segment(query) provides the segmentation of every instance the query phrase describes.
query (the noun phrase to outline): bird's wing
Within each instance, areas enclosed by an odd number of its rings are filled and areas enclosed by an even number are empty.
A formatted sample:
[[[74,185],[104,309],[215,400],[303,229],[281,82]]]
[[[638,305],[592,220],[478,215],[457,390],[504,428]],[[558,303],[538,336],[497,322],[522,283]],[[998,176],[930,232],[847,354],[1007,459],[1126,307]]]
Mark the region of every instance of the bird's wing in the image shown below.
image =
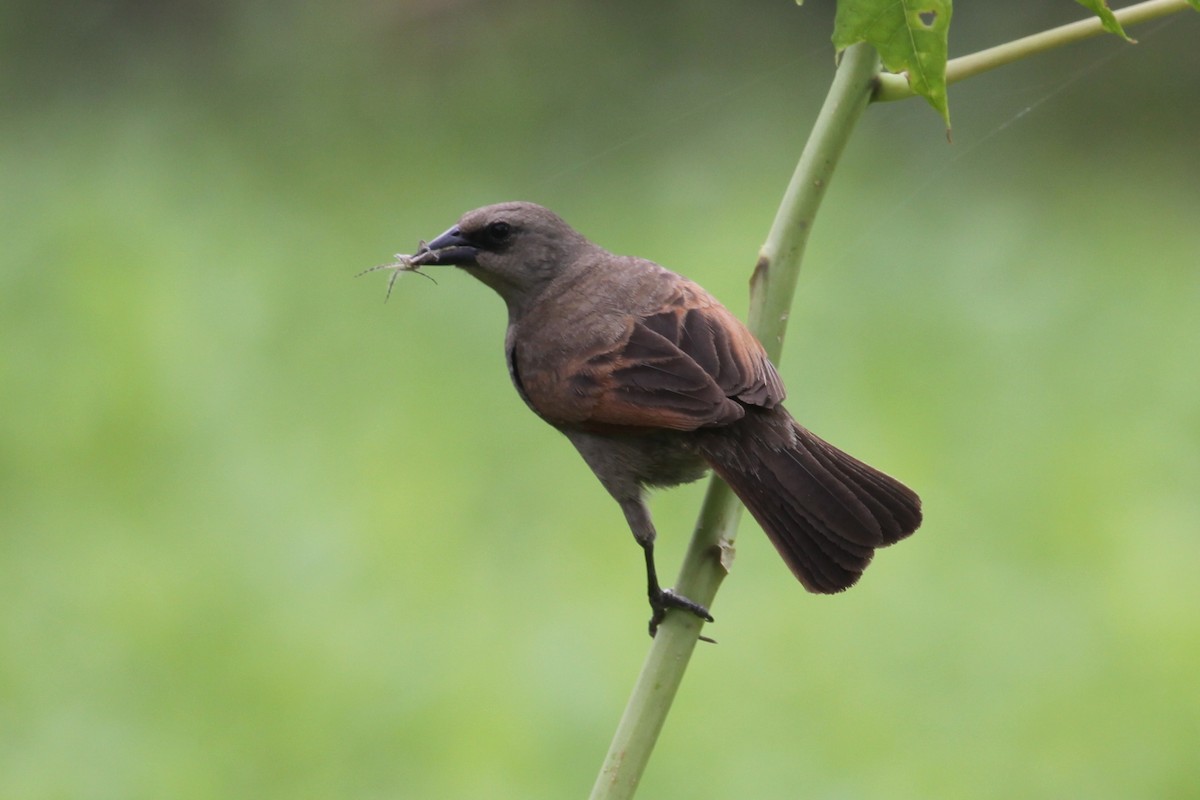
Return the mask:
[[[650,312],[631,317],[624,336],[609,347],[584,359],[570,377],[575,392],[592,400],[584,425],[596,427],[627,428],[661,428],[684,430],[728,424],[743,417],[745,404],[770,408],[781,402],[785,394],[782,382],[759,342],[736,317],[696,285],[684,282],[666,301]]]

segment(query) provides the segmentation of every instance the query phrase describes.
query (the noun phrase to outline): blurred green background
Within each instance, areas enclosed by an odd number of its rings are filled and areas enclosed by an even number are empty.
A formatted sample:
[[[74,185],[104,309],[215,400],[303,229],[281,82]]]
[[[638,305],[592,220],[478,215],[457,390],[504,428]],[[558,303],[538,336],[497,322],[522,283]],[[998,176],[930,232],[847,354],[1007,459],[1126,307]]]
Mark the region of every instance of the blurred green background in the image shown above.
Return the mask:
[[[349,2],[335,5],[123,2],[5,3],[0,14],[0,798],[560,798],[586,795],[647,647],[640,556],[617,509],[564,440],[521,406],[502,363],[503,304],[461,273],[402,278],[385,306],[383,275],[351,276],[445,230],[466,209],[507,198],[542,201],[609,249],[648,256],[697,279],[742,314],[749,271],[833,71],[826,3]],[[805,595],[749,520],[709,630],[721,643],[699,650],[641,789],[645,798],[1193,798],[1200,792],[1200,369],[1200,153],[1200,18],[1190,13],[1132,30],[1140,45],[1097,39],[953,87],[954,145],[922,100],[871,108],[855,135],[814,234],[781,367],[794,413],[815,430],[921,491],[928,521],[914,538],[880,555],[859,588],[833,599]],[[1076,4],[961,4],[951,34],[953,56],[1084,15]],[[662,569],[674,575],[703,489],[699,484],[656,496]]]

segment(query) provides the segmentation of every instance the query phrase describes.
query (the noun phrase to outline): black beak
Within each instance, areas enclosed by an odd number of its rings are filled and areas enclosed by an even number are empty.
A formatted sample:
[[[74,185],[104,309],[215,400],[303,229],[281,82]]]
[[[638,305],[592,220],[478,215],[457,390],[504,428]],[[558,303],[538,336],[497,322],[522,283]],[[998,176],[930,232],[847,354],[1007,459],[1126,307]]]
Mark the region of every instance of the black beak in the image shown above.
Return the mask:
[[[459,228],[455,226],[427,243],[423,242],[409,263],[419,266],[432,265],[469,265],[475,263],[478,249],[463,236]]]

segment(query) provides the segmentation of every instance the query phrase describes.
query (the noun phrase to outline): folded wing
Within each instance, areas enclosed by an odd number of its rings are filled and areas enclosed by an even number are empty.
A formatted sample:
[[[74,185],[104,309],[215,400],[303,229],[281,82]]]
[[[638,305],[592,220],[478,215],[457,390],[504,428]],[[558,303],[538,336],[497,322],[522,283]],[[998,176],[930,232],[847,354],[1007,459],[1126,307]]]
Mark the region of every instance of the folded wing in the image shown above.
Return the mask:
[[[570,378],[575,388],[595,399],[583,424],[593,428],[663,428],[684,431],[729,424],[743,418],[746,405],[772,408],[784,399],[783,384],[760,344],[739,320],[694,284],[681,283],[678,292],[654,312],[630,319],[625,336],[604,351],[590,355]]]

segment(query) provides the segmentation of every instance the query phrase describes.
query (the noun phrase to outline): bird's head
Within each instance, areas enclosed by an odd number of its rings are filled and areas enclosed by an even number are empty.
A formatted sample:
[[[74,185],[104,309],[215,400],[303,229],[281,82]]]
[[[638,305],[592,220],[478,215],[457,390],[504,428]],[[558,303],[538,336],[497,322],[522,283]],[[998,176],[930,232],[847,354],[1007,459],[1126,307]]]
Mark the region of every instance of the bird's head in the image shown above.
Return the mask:
[[[522,305],[537,296],[543,288],[574,264],[582,253],[595,246],[550,210],[529,202],[509,202],[479,208],[464,214],[456,225],[419,248],[409,261],[416,266],[454,265],[460,267],[497,291],[511,307]]]

